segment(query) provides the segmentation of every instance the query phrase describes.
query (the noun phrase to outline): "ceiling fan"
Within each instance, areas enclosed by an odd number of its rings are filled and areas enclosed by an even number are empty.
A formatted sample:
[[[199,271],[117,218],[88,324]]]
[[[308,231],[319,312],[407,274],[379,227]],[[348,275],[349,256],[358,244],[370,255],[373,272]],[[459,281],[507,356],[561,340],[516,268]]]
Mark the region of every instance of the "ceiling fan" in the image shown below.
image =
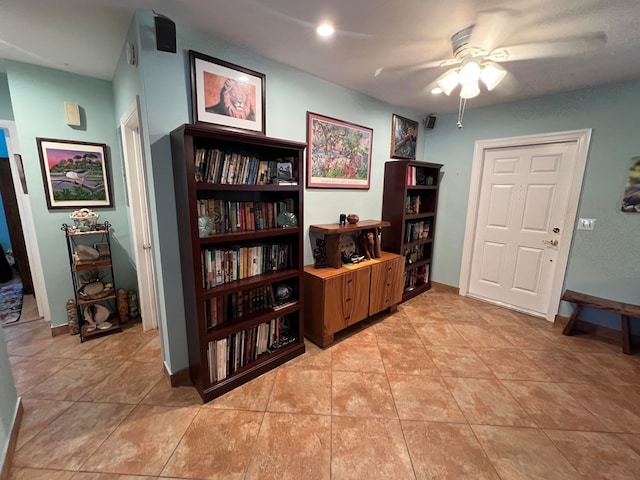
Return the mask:
[[[477,13],[475,23],[453,34],[451,38],[452,58],[430,61],[411,66],[388,69],[380,68],[376,70],[375,77],[386,71],[395,71],[399,73],[410,73],[434,68],[451,67],[433,81],[441,91],[449,96],[460,85],[460,103],[458,127],[462,128],[462,117],[467,99],[473,98],[480,94],[481,83],[490,91],[494,89],[506,75],[506,70],[499,64],[504,62],[528,60],[539,58],[564,57],[585,53],[605,45],[607,38],[605,32],[593,32],[578,36],[561,39],[546,40],[511,46],[502,45],[512,32],[515,12],[501,9]]]

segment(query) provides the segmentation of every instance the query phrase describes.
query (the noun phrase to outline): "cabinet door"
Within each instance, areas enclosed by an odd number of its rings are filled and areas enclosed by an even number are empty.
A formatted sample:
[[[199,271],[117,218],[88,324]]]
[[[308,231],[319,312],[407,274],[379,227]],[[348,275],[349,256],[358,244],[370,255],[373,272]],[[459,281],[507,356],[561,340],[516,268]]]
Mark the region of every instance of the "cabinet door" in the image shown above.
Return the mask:
[[[370,268],[366,266],[325,280],[324,317],[327,334],[333,334],[359,321],[368,317]]]
[[[371,266],[371,290],[369,308],[369,315],[372,315],[400,302],[402,298],[402,280],[404,261],[403,257],[394,257],[383,262],[375,264]]]

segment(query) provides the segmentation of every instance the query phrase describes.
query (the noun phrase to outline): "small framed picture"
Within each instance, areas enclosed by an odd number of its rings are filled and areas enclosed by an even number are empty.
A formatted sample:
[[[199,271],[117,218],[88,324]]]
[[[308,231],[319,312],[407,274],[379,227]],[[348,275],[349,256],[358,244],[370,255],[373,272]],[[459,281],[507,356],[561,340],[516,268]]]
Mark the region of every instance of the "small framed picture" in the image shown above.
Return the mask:
[[[415,160],[416,156],[416,150],[418,129],[419,123],[413,120],[394,114],[393,113],[392,120],[391,151],[390,158],[407,159]]]
[[[293,180],[293,175],[292,166],[291,162],[285,162],[276,162],[276,180],[291,181]]]
[[[108,257],[110,256],[110,252],[109,245],[107,242],[103,242],[99,243],[94,243],[94,249],[99,253],[101,257]]]

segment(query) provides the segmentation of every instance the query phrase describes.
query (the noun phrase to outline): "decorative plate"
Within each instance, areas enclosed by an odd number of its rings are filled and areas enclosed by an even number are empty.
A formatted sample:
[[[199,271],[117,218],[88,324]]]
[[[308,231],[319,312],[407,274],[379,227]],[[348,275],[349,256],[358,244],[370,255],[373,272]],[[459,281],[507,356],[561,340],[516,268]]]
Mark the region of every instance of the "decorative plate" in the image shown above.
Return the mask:
[[[104,290],[104,285],[102,282],[96,281],[97,282],[92,282],[85,285],[83,286],[82,290],[85,295],[96,295],[100,293]]]
[[[213,224],[212,219],[208,216],[198,216],[198,226],[199,236],[204,237],[209,236],[213,229]]]

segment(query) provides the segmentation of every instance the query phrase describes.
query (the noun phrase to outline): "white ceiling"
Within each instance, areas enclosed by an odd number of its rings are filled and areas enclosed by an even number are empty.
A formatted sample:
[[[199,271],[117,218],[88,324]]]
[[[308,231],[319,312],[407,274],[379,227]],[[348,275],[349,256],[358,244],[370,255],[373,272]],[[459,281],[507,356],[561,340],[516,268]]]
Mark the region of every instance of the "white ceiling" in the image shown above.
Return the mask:
[[[470,101],[466,108],[494,104],[579,88],[640,79],[640,0],[634,0],[331,0],[0,0],[0,58],[13,59],[105,79],[111,79],[135,8],[153,9],[171,18],[180,26],[207,33],[267,57],[392,104],[426,113],[439,113],[457,111],[458,97],[434,96],[427,89],[446,68],[438,67],[401,74],[391,68],[451,58],[450,36],[457,31],[474,23],[478,12],[505,8],[510,12],[509,33],[500,46],[561,39],[596,32],[605,32],[607,39],[606,45],[588,53],[565,57],[512,61],[502,64],[510,74],[493,92],[484,92]],[[314,25],[324,19],[332,21],[339,31],[328,41],[315,36]],[[373,77],[378,67],[386,67],[381,76]]]

